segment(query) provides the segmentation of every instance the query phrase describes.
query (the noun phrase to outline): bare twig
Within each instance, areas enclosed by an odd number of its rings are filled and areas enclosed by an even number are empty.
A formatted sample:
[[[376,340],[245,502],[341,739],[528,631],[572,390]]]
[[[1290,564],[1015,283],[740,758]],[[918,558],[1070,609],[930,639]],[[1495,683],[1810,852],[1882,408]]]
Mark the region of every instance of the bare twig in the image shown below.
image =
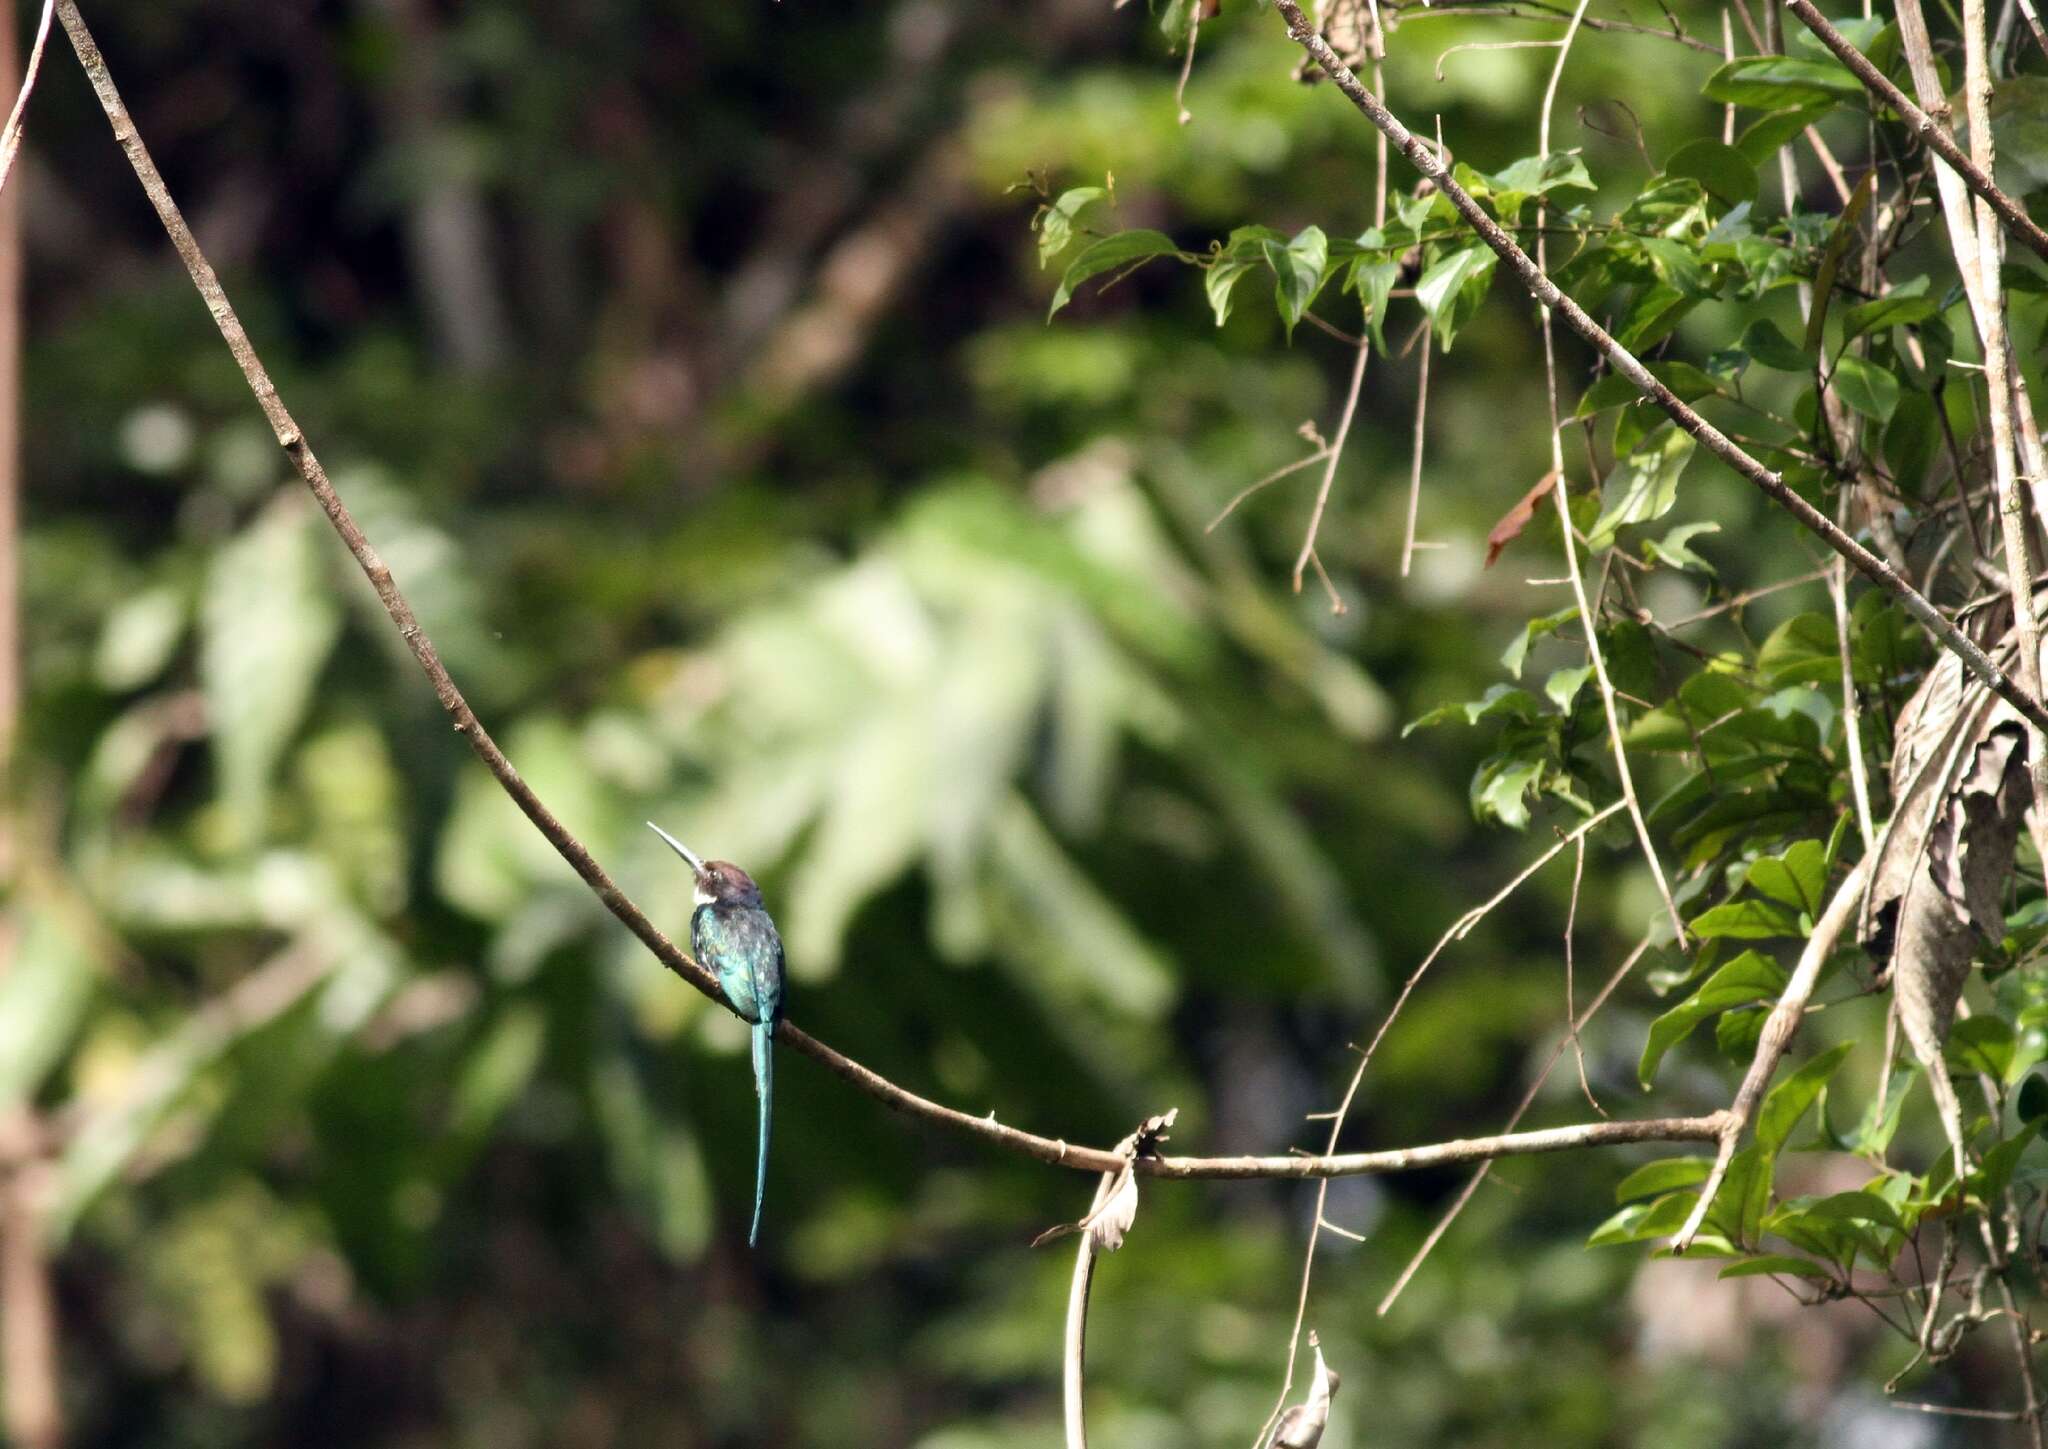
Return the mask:
[[[1335,81],[1341,93],[1393,142],[1422,174],[1431,180],[1530,292],[1564,318],[1569,327],[1604,355],[1611,365],[1689,434],[1890,594],[1946,648],[1955,653],[1978,679],[2030,720],[2048,729],[2048,707],[2018,686],[2007,673],[1887,562],[1870,552],[1788,486],[1781,475],[1769,469],[1674,394],[1581,307],[1561,291],[1420,141],[1365,87],[1308,22],[1297,0],[1274,0],[1290,34]]]
[[[1292,580],[1294,592],[1300,593],[1305,572],[1316,549],[1316,540],[1359,400],[1370,354],[1370,339],[1362,336],[1357,343],[1354,363],[1340,415],[1328,447],[1324,470],[1314,502],[1301,549],[1294,566]]]
[[[1425,328],[1421,342],[1411,456],[1411,476],[1400,571],[1403,578],[1409,576],[1413,556],[1418,546],[1416,541],[1422,473],[1425,450],[1425,427],[1429,386],[1429,373],[1432,344],[1431,333]]]
[[[1816,922],[1786,987],[1765,1021],[1749,1068],[1724,1119],[1716,1159],[1690,1216],[1672,1240],[1672,1250],[1682,1252],[1690,1247],[1725,1176],[1740,1140],[1753,1119],[1771,1078],[1797,1029],[1825,963],[1860,904],[1871,856],[1853,865]]]

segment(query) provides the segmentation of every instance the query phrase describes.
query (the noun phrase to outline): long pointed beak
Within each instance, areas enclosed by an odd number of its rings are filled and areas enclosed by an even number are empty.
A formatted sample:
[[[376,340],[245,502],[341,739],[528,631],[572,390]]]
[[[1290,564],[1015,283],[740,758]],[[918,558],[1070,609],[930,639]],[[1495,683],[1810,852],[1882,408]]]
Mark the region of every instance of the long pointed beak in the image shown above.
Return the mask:
[[[702,860],[687,847],[652,821],[647,821],[648,826],[670,846],[691,868],[698,875],[703,874],[705,868]]]

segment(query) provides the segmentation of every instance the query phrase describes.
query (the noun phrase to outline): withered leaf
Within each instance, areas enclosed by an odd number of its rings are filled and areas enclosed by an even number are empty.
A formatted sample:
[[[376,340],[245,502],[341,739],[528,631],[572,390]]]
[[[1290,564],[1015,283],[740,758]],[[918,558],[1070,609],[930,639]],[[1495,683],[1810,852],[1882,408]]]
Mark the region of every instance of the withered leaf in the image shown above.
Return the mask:
[[[1534,518],[1538,506],[1559,482],[1560,474],[1554,469],[1548,473],[1499,519],[1488,534],[1484,567],[1491,567],[1508,544],[1514,541]]]

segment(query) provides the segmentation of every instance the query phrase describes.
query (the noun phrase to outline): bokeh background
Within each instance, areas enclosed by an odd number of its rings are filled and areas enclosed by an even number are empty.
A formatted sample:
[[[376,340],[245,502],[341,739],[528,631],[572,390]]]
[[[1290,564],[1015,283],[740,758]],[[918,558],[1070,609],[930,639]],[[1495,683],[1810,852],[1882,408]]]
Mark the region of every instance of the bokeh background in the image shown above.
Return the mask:
[[[1435,937],[1554,837],[1474,825],[1466,793],[1482,734],[1400,724],[1493,683],[1523,619],[1562,606],[1553,532],[1482,571],[1485,531],[1546,466],[1538,334],[1505,285],[1434,370],[1416,569],[1400,576],[1417,355],[1375,359],[1320,546],[1348,612],[1287,586],[1314,482],[1298,474],[1204,531],[1226,500],[1331,427],[1349,348],[1247,303],[1219,330],[1193,273],[1162,263],[1044,320],[1053,285],[1029,228],[1041,189],[1116,181],[1116,225],[1161,227],[1195,250],[1246,221],[1351,236],[1372,221],[1372,134],[1327,87],[1306,86],[1274,13],[1234,0],[1205,28],[1178,121],[1178,58],[1146,9],[1085,0],[685,3],[680,0],[160,0],[85,7],[138,122],[294,410],[476,707],[528,779],[668,931],[686,932],[688,885],[643,818],[757,874],[789,942],[794,1018],[916,1090],[1039,1132],[1105,1144],[1171,1104],[1181,1151],[1270,1153],[1317,1143],[1362,1042]],[[754,1115],[741,1029],[642,952],[520,818],[451,731],[368,590],[286,467],[57,36],[16,177],[26,241],[20,576],[22,715],[11,769],[0,1038],[14,1306],[51,1291],[44,1358],[10,1358],[9,1376],[45,1371],[63,1424],[42,1446],[861,1445],[1020,1449],[1058,1442],[1058,1336],[1070,1258],[1029,1238],[1084,1208],[1092,1183],[906,1123],[785,1052],[761,1249],[745,1249]],[[1336,1184],[1313,1287],[1307,1317],[1345,1381],[1327,1445],[1924,1445],[1988,1441],[1884,1408],[1876,1385],[1902,1358],[1855,1304],[1801,1311],[1774,1286],[1583,1244],[1635,1157],[1612,1153],[1503,1163],[1388,1316],[1373,1307],[1464,1179],[1446,1172]],[[1097,1277],[1090,1367],[1094,1431],[1107,1446],[1247,1445],[1279,1390],[1314,1191],[1297,1185],[1148,1185],[1136,1232]],[[1497,1131],[1563,1023],[1569,852],[1444,957],[1373,1064],[1344,1137],[1359,1149]],[[1396,31],[1388,84],[1397,109],[1483,169],[1529,154],[1549,50],[1445,50],[1556,33],[1531,23],[1417,14]],[[1696,92],[1716,58],[1643,34],[1585,35],[1558,108],[1557,142],[1623,189],[1715,116]],[[1620,832],[1593,837],[1576,924],[1580,1000],[1644,930],[1655,901]],[[1812,567],[1739,489],[1716,484],[1683,503],[1731,586]],[[1631,983],[1585,1036],[1587,1082],[1609,1112],[1648,1112],[1632,1071],[1655,995]],[[1730,1081],[1705,1044],[1666,1074],[1656,1111],[1718,1106]],[[2009,1387],[1967,1355],[1918,1392],[1985,1403]],[[1532,1124],[1590,1114],[1569,1065],[1544,1090]],[[1661,6],[1603,0],[1598,15],[1664,28]],[[1684,25],[1718,41],[1719,10],[1680,5]],[[1316,308],[1355,331],[1354,298]]]

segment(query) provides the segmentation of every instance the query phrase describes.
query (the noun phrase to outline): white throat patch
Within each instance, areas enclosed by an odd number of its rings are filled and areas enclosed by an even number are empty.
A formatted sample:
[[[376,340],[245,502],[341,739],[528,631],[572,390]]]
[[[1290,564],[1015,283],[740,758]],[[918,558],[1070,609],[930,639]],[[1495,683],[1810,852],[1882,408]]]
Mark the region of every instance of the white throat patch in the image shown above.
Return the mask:
[[[693,898],[694,904],[699,906],[711,903],[715,898],[704,889],[700,882],[693,890]]]

